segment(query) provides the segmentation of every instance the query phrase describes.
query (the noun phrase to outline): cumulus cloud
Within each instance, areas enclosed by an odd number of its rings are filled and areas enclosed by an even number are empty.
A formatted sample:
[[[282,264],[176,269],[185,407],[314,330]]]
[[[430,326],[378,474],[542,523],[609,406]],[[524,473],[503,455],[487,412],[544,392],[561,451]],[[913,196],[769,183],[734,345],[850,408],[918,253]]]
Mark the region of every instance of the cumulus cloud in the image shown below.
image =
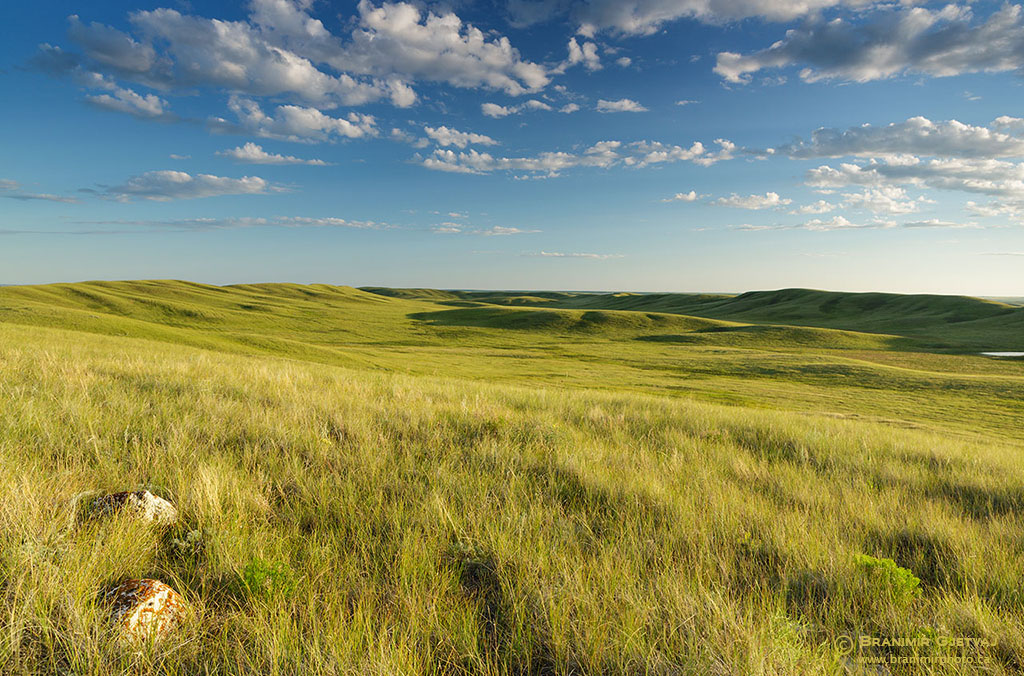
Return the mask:
[[[983,160],[972,160],[956,158],[939,158],[928,160],[901,157],[890,161],[881,162],[875,161],[864,164],[842,163],[836,167],[825,165],[809,170],[805,176],[805,182],[811,186],[826,189],[840,188],[848,186],[860,186],[881,188],[893,185],[911,185],[936,189],[959,191],[996,197],[1024,199],[1024,164],[991,159]]]
[[[834,79],[863,82],[914,73],[943,77],[974,72],[995,72],[1017,70],[1024,64],[1024,24],[1021,6],[1006,4],[982,22],[974,22],[971,10],[966,6],[951,4],[936,10],[918,7],[889,11],[866,23],[852,23],[839,18],[826,22],[818,22],[788,31],[785,37],[767,48],[748,55],[731,52],[719,53],[714,71],[730,83],[749,83],[752,74],[764,69],[801,66],[800,77],[809,82]]]
[[[784,154],[796,159],[855,156],[866,157],[881,157],[899,155],[913,155],[976,158],[1024,157],[1024,139],[1012,134],[1024,132],[1024,126],[1017,123],[1017,118],[999,117],[988,126],[974,126],[954,120],[935,122],[919,115],[905,121],[882,126],[864,125],[847,129],[820,128],[812,132],[809,142],[802,140],[776,148],[774,152]]]
[[[597,50],[597,45],[592,42],[584,42],[582,47],[575,38],[571,38],[568,44],[568,54],[567,65],[570,66],[582,63],[587,71],[593,71],[600,70],[602,66]]]
[[[669,198],[662,199],[661,202],[694,202],[702,196],[697,194],[695,190],[691,190],[688,192],[680,192]]]
[[[217,152],[217,155],[231,158],[239,162],[253,164],[300,165],[325,166],[329,163],[319,159],[304,159],[292,156],[268,153],[258,144],[249,142],[241,146],[227,150]]]
[[[307,0],[251,0],[249,16],[242,20],[212,19],[165,8],[132,12],[130,33],[98,23],[84,23],[75,15],[69,19],[69,37],[80,50],[78,54],[45,44],[36,59],[37,66],[54,73],[86,68],[165,91],[210,87],[249,97],[278,97],[322,109],[387,100],[398,107],[412,106],[418,98],[411,84],[420,81],[440,82],[463,88],[487,88],[515,95],[542,90],[551,80],[545,66],[524,60],[506,37],[486,34],[449,11],[437,13],[420,9],[419,3],[385,2],[379,5],[361,0],[347,34],[334,35],[310,13],[313,4]],[[156,99],[134,99],[127,91],[96,96],[95,104],[138,113],[155,110]],[[580,46],[583,62],[592,66],[596,51]]]
[[[792,199],[782,198],[776,192],[766,192],[764,195],[752,194],[748,196],[741,196],[735,193],[727,197],[723,197],[713,201],[712,204],[722,206],[752,210],[758,210],[776,208],[788,205],[792,203]]]
[[[814,215],[828,213],[838,208],[837,205],[828,202],[824,200],[817,200],[816,202],[800,206],[789,212],[790,214],[803,215],[813,214]]]
[[[140,94],[129,88],[116,87],[109,93],[86,96],[86,101],[98,107],[139,117],[153,119],[170,117],[166,101],[153,94]]]
[[[631,112],[647,112],[647,108],[635,101],[627,98],[616,100],[609,100],[599,99],[596,106],[596,111],[604,113]]]
[[[216,117],[210,125],[216,130],[232,132],[244,132],[267,138],[300,142],[320,142],[338,138],[361,138],[375,136],[379,133],[373,116],[351,112],[345,117],[332,117],[315,108],[292,105],[282,105],[277,107],[273,115],[265,114],[257,101],[234,96],[229,100],[229,107],[238,117],[237,125]]]
[[[12,199],[22,201],[44,201],[64,203],[77,203],[77,199],[52,194],[27,192],[23,190],[21,185],[16,181],[9,179],[0,179],[0,198]]]
[[[599,142],[579,153],[557,152],[545,152],[529,157],[495,157],[488,153],[470,149],[464,153],[441,148],[422,160],[422,165],[430,169],[456,173],[483,174],[499,171],[523,171],[555,176],[568,169],[579,167],[609,168],[615,166],[641,168],[657,164],[689,161],[706,166],[732,157],[733,144],[725,140],[719,139],[720,150],[716,152],[708,152],[701,142],[696,142],[688,148],[656,142],[644,141],[625,143],[618,141],[607,141]]]
[[[443,126],[436,128],[425,126],[424,129],[428,137],[434,141],[437,145],[445,147],[450,146],[454,146],[461,149],[465,148],[469,145],[498,145],[497,141],[490,137],[482,134],[460,131]]]
[[[238,179],[205,174],[192,175],[181,171],[162,170],[149,172],[130,178],[123,184],[106,188],[106,194],[119,201],[130,201],[136,199],[155,201],[202,198],[226,195],[261,194],[281,190],[264,179],[256,176],[246,176]]]
[[[867,189],[859,193],[847,193],[843,194],[844,199],[843,206],[847,208],[863,209],[882,214],[904,214],[918,211],[924,205],[934,202],[921,196],[917,198],[909,198],[904,189],[896,186],[883,186],[878,188]]]
[[[713,24],[721,24],[747,18],[761,18],[773,21],[788,21],[813,14],[827,8],[840,6],[853,7],[865,7],[875,4],[875,0],[801,0],[792,2],[775,0],[746,0],[739,2],[732,0],[508,0],[508,9],[514,23],[522,27],[568,14],[582,35],[591,36],[602,30],[619,34],[650,35],[666,23],[683,18],[690,18]]]
[[[552,106],[542,101],[534,99],[530,99],[521,104],[513,106],[504,106],[492,103],[485,103],[481,104],[481,111],[485,116],[495,118],[501,118],[516,114],[523,112],[538,111],[553,111]],[[564,108],[559,112],[575,112],[572,110],[567,110]],[[573,110],[579,110],[578,106]]]

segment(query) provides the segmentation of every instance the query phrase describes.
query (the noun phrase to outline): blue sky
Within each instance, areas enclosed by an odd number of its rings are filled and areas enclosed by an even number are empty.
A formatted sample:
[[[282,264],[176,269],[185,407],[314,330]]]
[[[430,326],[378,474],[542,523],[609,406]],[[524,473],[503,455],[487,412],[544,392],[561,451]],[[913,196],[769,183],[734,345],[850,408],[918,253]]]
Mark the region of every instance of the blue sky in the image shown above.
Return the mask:
[[[4,3],[0,18],[8,29],[1,48],[0,283],[38,283],[89,279],[178,278],[214,283],[285,281],[429,287],[726,292],[791,287],[1024,296],[1024,8],[1011,4],[878,3],[865,0],[513,0],[406,3],[287,0],[72,3]]]

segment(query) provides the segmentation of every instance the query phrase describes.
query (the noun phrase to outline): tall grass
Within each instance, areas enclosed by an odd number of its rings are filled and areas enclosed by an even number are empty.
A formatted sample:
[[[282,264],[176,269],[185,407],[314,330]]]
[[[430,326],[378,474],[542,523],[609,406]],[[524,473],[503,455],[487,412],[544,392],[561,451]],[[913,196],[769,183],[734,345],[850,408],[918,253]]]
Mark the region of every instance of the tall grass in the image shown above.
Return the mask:
[[[359,371],[264,357],[230,355],[138,340],[0,324],[0,672],[15,674],[736,674],[828,674],[857,665],[835,647],[838,637],[945,635],[984,638],[988,674],[1020,673],[1024,648],[1022,597],[1024,478],[1019,446],[990,437],[973,441],[886,425],[792,413],[725,407],[646,395],[507,386]],[[193,613],[184,630],[161,645],[138,651],[115,641],[95,597],[105,584],[125,576],[160,577],[184,595]],[[167,533],[125,518],[82,522],[73,518],[76,495],[145,486],[176,501],[182,521]],[[859,554],[893,559],[921,579],[921,595],[906,599],[874,584],[857,563]],[[977,665],[946,665],[933,673],[977,673]]]

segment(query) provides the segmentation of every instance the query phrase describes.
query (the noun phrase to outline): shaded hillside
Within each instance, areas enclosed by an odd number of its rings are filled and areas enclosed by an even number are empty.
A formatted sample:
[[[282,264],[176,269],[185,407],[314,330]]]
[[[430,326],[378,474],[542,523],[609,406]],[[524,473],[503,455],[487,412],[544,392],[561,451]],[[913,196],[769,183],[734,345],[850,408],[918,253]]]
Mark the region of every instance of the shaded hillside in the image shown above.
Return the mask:
[[[668,313],[748,323],[803,326],[905,336],[923,341],[936,349],[1021,349],[1024,344],[1024,307],[996,301],[963,296],[833,292],[805,289],[785,289],[774,291],[755,291],[733,296],[709,294],[566,293],[453,291],[443,292],[449,304],[466,302],[568,309],[611,310]],[[365,289],[380,294],[417,298],[420,290],[393,290]]]

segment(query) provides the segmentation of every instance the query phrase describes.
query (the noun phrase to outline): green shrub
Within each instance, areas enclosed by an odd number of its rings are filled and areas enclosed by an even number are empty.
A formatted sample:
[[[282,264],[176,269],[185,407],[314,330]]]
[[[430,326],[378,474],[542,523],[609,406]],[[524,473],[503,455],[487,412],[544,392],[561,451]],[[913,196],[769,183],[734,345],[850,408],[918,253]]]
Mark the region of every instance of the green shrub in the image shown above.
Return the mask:
[[[294,572],[287,563],[279,561],[268,561],[261,558],[251,560],[241,572],[241,583],[249,596],[266,600],[288,595],[295,590],[297,582]]]
[[[908,569],[898,566],[893,559],[881,559],[861,554],[855,556],[854,562],[859,571],[863,574],[870,587],[883,597],[897,604],[904,604],[922,595],[920,587],[921,580]]]

